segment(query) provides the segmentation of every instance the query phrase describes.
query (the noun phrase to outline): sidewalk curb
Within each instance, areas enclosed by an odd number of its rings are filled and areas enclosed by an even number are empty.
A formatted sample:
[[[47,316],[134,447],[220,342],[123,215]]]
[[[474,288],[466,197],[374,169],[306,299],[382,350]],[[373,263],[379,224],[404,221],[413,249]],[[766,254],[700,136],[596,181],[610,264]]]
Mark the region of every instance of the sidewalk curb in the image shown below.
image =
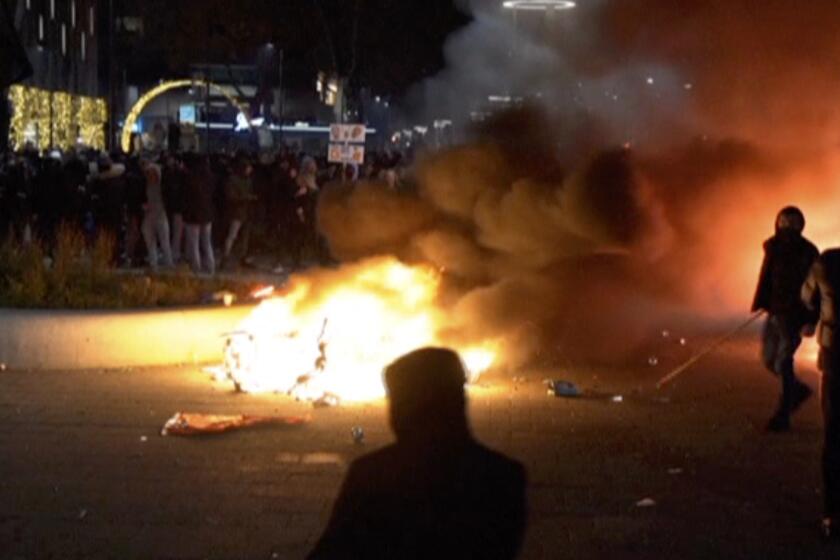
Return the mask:
[[[26,370],[71,370],[161,366],[218,361],[222,359],[224,333],[232,331],[254,309],[254,304],[228,307],[185,308],[162,310],[112,311],[77,311],[0,309],[0,363],[9,369]]]

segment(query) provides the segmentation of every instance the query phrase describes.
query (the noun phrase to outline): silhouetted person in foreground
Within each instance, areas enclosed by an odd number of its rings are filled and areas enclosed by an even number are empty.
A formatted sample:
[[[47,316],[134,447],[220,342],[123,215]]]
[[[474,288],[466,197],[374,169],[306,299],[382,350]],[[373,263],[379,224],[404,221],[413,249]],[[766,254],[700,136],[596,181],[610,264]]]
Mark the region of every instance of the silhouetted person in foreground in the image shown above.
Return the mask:
[[[797,207],[786,207],[780,211],[776,219],[776,234],[764,243],[765,254],[752,311],[765,310],[768,316],[762,339],[762,359],[766,368],[781,378],[782,391],[777,410],[766,425],[769,431],[782,432],[790,428],[790,417],[812,394],[811,389],[797,378],[794,369],[794,355],[801,343],[803,334],[813,334],[813,324],[817,320],[805,307],[800,296],[803,285],[811,267],[819,255],[817,248],[801,234],[805,226],[805,217]]]
[[[837,337],[838,321],[840,317],[840,249],[832,249],[824,253],[814,265],[802,290],[802,298],[809,307],[820,312],[820,322],[817,337],[820,348],[818,366],[822,373],[821,391],[824,420],[824,442],[822,464],[824,483],[824,508],[823,529],[825,537],[840,538],[840,341]]]
[[[337,499],[327,528],[309,557],[313,559],[328,558],[515,558],[520,548],[526,523],[526,474],[522,465],[479,444],[472,436],[467,422],[464,389],[465,373],[458,355],[451,350],[428,348],[413,352],[399,359],[386,368],[385,381],[390,403],[390,421],[397,438],[396,443],[360,458],[352,464]]]

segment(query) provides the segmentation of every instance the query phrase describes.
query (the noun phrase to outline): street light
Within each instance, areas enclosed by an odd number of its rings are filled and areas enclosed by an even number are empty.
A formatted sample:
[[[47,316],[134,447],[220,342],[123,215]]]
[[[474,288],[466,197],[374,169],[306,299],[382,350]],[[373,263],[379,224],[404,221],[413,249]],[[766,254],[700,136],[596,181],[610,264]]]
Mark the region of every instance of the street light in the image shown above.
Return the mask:
[[[503,3],[503,7],[507,9],[529,11],[538,11],[559,10],[570,9],[576,7],[576,2],[571,0],[507,0]]]

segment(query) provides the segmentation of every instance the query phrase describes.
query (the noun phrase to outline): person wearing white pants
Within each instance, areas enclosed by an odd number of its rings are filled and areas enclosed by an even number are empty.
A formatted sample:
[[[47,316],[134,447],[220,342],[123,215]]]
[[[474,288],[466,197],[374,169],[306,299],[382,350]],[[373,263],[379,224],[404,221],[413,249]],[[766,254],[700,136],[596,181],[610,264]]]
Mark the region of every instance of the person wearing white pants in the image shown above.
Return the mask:
[[[164,267],[170,268],[174,267],[170,242],[170,231],[162,196],[161,183],[161,167],[148,161],[143,163],[143,169],[146,180],[146,190],[147,200],[142,228],[143,234],[147,249],[149,265],[155,272],[158,268],[158,244],[162,254]]]
[[[206,223],[204,224],[186,224],[185,228],[186,232],[186,251],[192,270],[197,274],[204,272],[210,275],[215,274],[215,261],[212,244],[212,223]]]
[[[186,232],[186,255],[195,274],[206,273],[211,275],[215,274],[215,261],[212,243],[212,231],[214,179],[206,157],[190,157],[188,161],[187,171],[184,186],[184,200],[183,215]]]

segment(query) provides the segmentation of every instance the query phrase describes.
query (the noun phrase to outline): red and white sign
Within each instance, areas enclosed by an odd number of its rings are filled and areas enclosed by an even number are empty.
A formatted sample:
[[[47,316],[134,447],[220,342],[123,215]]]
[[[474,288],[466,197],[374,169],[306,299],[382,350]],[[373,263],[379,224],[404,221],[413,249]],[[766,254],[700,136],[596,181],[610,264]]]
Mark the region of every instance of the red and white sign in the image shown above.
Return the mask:
[[[354,163],[360,165],[364,163],[365,149],[363,145],[343,144],[330,144],[328,152],[328,159],[330,163]]]
[[[366,134],[367,130],[365,124],[334,124],[330,126],[330,142],[335,143],[364,143],[366,139]]]

